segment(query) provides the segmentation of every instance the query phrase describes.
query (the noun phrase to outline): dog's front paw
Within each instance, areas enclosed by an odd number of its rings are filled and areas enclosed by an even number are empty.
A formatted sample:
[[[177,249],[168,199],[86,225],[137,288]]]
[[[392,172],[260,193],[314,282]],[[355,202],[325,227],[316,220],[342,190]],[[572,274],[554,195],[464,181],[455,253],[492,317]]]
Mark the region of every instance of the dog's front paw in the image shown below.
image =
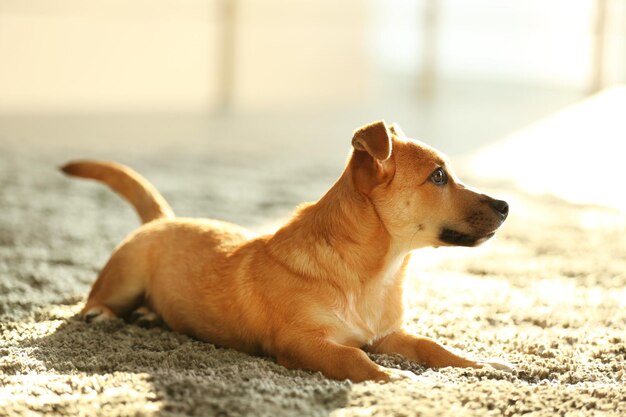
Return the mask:
[[[111,320],[118,318],[113,311],[106,307],[101,305],[96,305],[88,308],[83,309],[79,315],[83,319],[88,323],[95,322]]]
[[[480,364],[484,366],[490,367],[494,369],[511,373],[515,371],[515,366],[512,364],[499,360],[492,359],[488,359],[488,360],[481,362]]]
[[[388,379],[387,379],[382,382],[394,382],[404,380],[409,380],[413,381],[417,380],[417,375],[412,372],[404,370],[392,368],[386,368],[382,371],[387,375]]]
[[[132,312],[129,318],[130,322],[140,327],[148,328],[157,327],[162,325],[162,321],[159,315],[147,307],[141,306]]]

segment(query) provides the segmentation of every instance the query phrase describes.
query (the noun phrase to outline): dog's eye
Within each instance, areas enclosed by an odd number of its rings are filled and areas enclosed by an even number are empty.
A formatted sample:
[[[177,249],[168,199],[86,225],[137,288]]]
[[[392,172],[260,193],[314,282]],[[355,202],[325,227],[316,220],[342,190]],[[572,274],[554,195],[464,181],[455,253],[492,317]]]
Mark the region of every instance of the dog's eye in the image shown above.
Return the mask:
[[[447,184],[448,178],[446,172],[442,169],[444,168],[438,168],[431,174],[430,179],[433,183],[439,186],[443,186],[443,185]]]

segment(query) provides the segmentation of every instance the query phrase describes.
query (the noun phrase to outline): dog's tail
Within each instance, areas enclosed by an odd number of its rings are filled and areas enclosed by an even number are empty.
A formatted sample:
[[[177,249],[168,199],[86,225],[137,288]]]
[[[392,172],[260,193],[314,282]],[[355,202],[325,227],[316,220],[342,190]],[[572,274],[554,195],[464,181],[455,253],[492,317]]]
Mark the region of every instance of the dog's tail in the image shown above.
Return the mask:
[[[77,160],[68,163],[60,168],[66,174],[73,176],[97,180],[103,182],[133,205],[143,223],[146,223],[159,218],[174,218],[173,210],[158,191],[143,177],[133,170],[123,165],[114,162],[90,160]]]

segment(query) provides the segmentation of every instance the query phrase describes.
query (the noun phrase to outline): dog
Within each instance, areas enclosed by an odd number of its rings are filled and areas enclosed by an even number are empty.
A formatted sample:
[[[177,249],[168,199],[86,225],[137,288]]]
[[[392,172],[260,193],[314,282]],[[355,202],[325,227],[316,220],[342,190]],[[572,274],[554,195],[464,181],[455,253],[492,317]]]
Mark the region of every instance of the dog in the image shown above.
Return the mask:
[[[414,335],[403,329],[403,281],[411,251],[422,247],[476,246],[492,237],[508,215],[508,203],[467,188],[452,173],[444,156],[427,144],[407,138],[397,126],[378,121],[355,130],[352,140],[352,150],[342,175],[319,201],[299,207],[293,217],[273,234],[258,236],[241,227],[218,220],[176,218],[167,202],[149,182],[128,167],[112,162],[82,160],[70,162],[60,169],[67,174],[103,182],[133,205],[144,224],[120,243],[96,279],[80,316],[90,322],[129,316],[135,309],[159,318],[173,330],[222,347],[233,348],[250,354],[271,356],[286,368],[319,371],[328,378],[358,382],[369,380],[384,382],[414,377],[413,373],[379,366],[365,353],[398,354],[427,367],[490,367],[511,371],[511,364],[475,360],[455,352],[429,338]]]

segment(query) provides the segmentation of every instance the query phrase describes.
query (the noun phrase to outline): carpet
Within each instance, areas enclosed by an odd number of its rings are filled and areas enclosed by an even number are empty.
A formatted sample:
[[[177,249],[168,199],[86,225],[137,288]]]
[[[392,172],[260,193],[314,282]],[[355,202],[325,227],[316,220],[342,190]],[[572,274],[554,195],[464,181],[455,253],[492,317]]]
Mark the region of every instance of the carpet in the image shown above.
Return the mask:
[[[517,365],[513,374],[490,369],[425,369],[398,356],[372,355],[376,363],[413,371],[418,379],[386,384],[331,381],[317,373],[287,370],[268,358],[255,357],[224,349],[160,328],[142,328],[119,321],[89,324],[75,319],[90,286],[114,246],[139,223],[129,206],[102,185],[63,177],[55,167],[74,157],[112,158],[135,167],[161,190],[178,215],[221,218],[259,230],[268,228],[300,202],[318,198],[342,170],[338,159],[305,158],[286,165],[280,151],[259,158],[260,148],[249,148],[246,155],[225,152],[217,145],[188,147],[138,144],[77,144],[64,148],[54,144],[0,141],[0,416],[523,416],[626,416],[626,228],[623,214],[601,207],[572,205],[555,198],[526,195],[504,186],[492,186],[488,191],[511,202],[511,215],[497,237],[478,249],[428,249],[416,252],[407,281],[407,327],[479,358],[497,357]]]

